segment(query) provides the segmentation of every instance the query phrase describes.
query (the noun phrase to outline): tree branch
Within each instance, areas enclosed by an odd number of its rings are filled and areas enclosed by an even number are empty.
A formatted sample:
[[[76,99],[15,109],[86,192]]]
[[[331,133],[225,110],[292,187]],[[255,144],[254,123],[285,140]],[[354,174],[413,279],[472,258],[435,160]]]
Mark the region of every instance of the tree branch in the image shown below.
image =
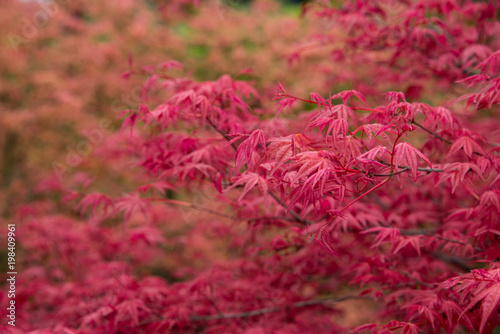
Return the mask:
[[[229,319],[247,318],[280,311],[281,310],[285,310],[291,308],[301,308],[311,306],[332,304],[348,300],[377,300],[371,296],[348,295],[341,297],[332,297],[317,299],[307,300],[296,302],[286,307],[268,307],[249,311],[229,313],[222,313],[210,315],[198,315],[190,316],[189,320],[193,322],[202,322],[214,320]],[[170,320],[159,314],[159,317],[146,319],[139,323],[137,327],[160,321]],[[132,328],[131,326],[126,329]]]
[[[216,131],[220,134],[229,142],[230,142],[230,140],[226,133],[225,133],[216,127],[214,123],[211,121],[209,117],[206,118],[206,119],[209,125]],[[237,146],[233,143],[231,143],[232,148],[236,151],[237,151]]]
[[[283,202],[281,200],[278,196],[273,193],[274,192],[269,191],[269,193],[277,203],[281,205],[285,210],[289,212],[292,217],[298,222],[305,225],[312,225],[312,222],[309,221],[305,219],[301,218],[301,216],[291,209]]]
[[[175,200],[156,198],[148,198],[149,201],[157,201],[192,209],[205,212],[221,217],[227,218],[231,220],[238,221],[252,221],[265,220],[276,219],[292,221],[296,221],[298,219],[284,216],[265,216],[249,218],[239,217],[234,216],[202,207],[192,203]]]
[[[452,142],[438,135],[438,134],[431,131],[426,128],[418,123],[414,121],[411,122],[411,123],[420,128],[429,134],[451,145],[453,144]]]
[[[189,319],[192,321],[206,321],[223,319],[244,318],[266,314],[276,312],[284,309],[282,307],[275,306],[277,307],[270,307],[258,309],[250,311],[231,313],[227,313],[212,315],[205,315],[191,316]],[[368,299],[375,300],[372,296],[363,296],[349,295],[347,296],[339,297],[335,297],[325,298],[313,300],[309,300],[297,302],[292,304],[289,308],[299,308],[311,306],[320,305],[331,304],[341,302],[346,300],[361,299]]]

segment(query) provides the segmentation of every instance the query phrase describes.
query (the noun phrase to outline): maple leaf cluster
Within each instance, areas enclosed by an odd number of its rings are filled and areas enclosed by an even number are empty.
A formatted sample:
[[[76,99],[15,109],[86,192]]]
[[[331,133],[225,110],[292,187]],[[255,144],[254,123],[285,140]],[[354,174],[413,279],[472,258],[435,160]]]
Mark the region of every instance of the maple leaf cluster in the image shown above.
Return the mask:
[[[335,6],[319,1],[303,7],[304,15],[319,15],[318,24],[329,21],[329,31],[312,37],[291,56],[301,60],[313,46],[329,50],[330,58],[323,75],[345,69],[344,87],[330,92],[331,87],[299,97],[275,79],[273,93],[266,86],[226,74],[203,81],[184,72],[182,63],[170,60],[155,67],[130,68],[124,78],[147,75],[137,107],[125,110],[122,131],[100,148],[99,157],[111,157],[118,166],[134,166],[133,187],[123,186],[122,193],[90,190],[97,181],[79,174],[69,185],[51,178],[40,186],[47,198],[18,208],[15,214],[26,267],[19,277],[19,326],[34,333],[358,333],[439,333],[468,332],[491,333],[499,326],[500,284],[500,160],[499,156],[500,46],[499,4],[492,2],[418,0],[404,1],[344,1]],[[353,320],[345,321],[351,304],[365,311]],[[264,8],[266,0],[255,4]]]

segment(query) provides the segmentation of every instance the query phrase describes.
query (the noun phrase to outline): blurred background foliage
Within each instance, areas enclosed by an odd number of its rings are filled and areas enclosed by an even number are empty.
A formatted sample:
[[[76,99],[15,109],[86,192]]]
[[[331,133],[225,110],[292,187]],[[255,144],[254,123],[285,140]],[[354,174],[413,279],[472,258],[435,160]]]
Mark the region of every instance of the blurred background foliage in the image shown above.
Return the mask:
[[[63,179],[73,179],[80,171],[98,177],[100,190],[113,193],[119,184],[127,190],[137,185],[132,161],[124,161],[122,165],[95,158],[105,157],[110,151],[133,147],[117,134],[125,110],[138,108],[141,103],[140,92],[148,74],[156,65],[169,60],[179,61],[185,68],[176,72],[180,76],[186,75],[195,80],[215,80],[224,74],[251,82],[263,96],[252,104],[256,112],[275,109],[273,98],[279,80],[295,96],[308,96],[310,92],[317,92],[325,96],[332,92],[356,88],[368,96],[389,90],[410,91],[403,77],[382,83],[377,79],[381,73],[372,73],[375,63],[385,64],[391,55],[390,50],[379,50],[365,55],[362,46],[348,55],[342,38],[347,34],[327,20],[311,15],[302,15],[303,7],[300,1],[246,0],[116,0],[112,1],[84,0],[45,2],[5,0],[0,14],[0,213],[5,217],[10,216],[13,203],[27,203],[41,196],[42,189],[58,189]],[[425,81],[426,90],[440,94],[426,94],[423,102],[439,102],[456,93],[457,87],[441,87],[433,81]],[[84,146],[90,142],[85,133],[101,131],[105,139],[98,143]],[[143,71],[128,78],[121,77],[129,68],[129,58],[134,69]],[[411,83],[422,89],[421,79],[413,78]],[[100,129],[103,121],[107,124],[106,129]],[[380,72],[387,68],[380,65]]]
[[[121,75],[128,70],[129,54],[136,69],[173,59],[179,61],[187,68],[182,72],[197,80],[213,80],[225,73],[250,81],[263,91],[273,94],[278,79],[300,94],[320,89],[325,81],[320,72],[309,72],[311,64],[306,62],[290,64],[286,61],[300,40],[312,32],[312,26],[308,19],[296,20],[302,8],[294,1],[207,1],[196,7],[187,2],[179,1],[177,5],[170,1],[156,0],[130,1],[97,1],[23,2],[7,0],[0,11],[0,192],[1,214],[6,217],[10,214],[13,203],[35,200],[42,189],[48,185],[57,188],[57,174],[72,178],[78,171],[86,171],[100,178],[99,185],[112,193],[114,184],[132,182],[124,168],[115,169],[115,165],[103,165],[103,160],[93,159],[104,145],[123,145],[112,133],[121,125],[121,110],[138,107],[141,101],[138,93],[147,75],[136,75],[127,80]],[[83,142],[89,142],[82,132],[99,130],[102,119],[110,122],[105,140],[85,151]],[[69,165],[67,159],[73,157],[78,148],[87,155]],[[311,80],[297,84],[299,77],[309,76]],[[54,172],[62,164],[65,168]]]

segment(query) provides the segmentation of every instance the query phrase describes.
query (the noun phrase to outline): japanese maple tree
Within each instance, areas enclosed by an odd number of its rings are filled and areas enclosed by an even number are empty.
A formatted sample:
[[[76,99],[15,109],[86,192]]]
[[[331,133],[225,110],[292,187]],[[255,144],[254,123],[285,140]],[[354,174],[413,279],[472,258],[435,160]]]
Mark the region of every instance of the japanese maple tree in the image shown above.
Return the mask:
[[[121,196],[92,189],[92,179],[78,174],[69,184],[58,183],[46,192],[64,197],[61,203],[48,200],[18,208],[15,218],[19,221],[26,263],[20,294],[24,308],[21,318],[34,333],[354,333],[442,333],[465,332],[493,333],[499,324],[500,293],[500,160],[498,155],[500,136],[500,31],[498,3],[450,0],[388,1],[318,1],[303,6],[303,16],[319,18],[310,23],[322,31],[298,42],[291,56],[290,72],[305,60],[309,70],[333,76],[319,91],[303,96],[279,81],[258,85],[241,77],[246,71],[220,75],[210,80],[198,80],[181,62],[170,60],[154,66],[136,67],[131,56],[125,79],[146,76],[137,107],[123,111],[122,131],[101,147],[96,159],[106,159],[119,166],[134,166],[133,182],[137,187],[123,187]],[[265,11],[272,4],[260,0],[254,6]],[[313,60],[312,49],[330,58]],[[175,8],[193,7],[189,2],[179,1]],[[296,78],[307,85],[308,76]],[[347,321],[350,313],[361,313]]]

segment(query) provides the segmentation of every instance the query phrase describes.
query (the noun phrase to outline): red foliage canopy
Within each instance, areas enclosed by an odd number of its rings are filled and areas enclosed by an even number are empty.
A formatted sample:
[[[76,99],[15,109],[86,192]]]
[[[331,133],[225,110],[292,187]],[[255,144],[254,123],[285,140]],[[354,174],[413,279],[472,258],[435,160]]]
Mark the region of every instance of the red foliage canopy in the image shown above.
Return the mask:
[[[403,333],[473,331],[490,334],[499,325],[500,273],[500,160],[499,156],[500,40],[497,3],[450,0],[389,1],[352,0],[334,6],[320,2],[305,6],[305,11],[331,23],[329,31],[310,37],[324,48],[331,48],[332,65],[324,70],[327,75],[343,67],[350,75],[352,88],[329,94],[312,93],[307,97],[294,96],[277,82],[274,96],[254,88],[251,83],[226,75],[208,82],[173,73],[170,65],[131,70],[130,75],[148,73],[138,107],[127,111],[121,140],[125,145],[116,153],[113,146],[103,148],[105,154],[130,161],[140,169],[140,187],[119,197],[81,190],[69,192],[68,202],[81,197],[78,217],[19,210],[23,248],[37,251],[24,255],[31,266],[23,271],[18,300],[25,309],[18,315],[25,329],[44,328],[46,333],[163,333],[167,332],[242,333],[324,333],[341,332]],[[367,314],[350,323],[341,321],[342,302],[360,300]],[[307,57],[309,43],[291,56]],[[272,98],[276,101],[275,109],[264,107]],[[171,263],[170,271],[160,271],[164,263]]]

